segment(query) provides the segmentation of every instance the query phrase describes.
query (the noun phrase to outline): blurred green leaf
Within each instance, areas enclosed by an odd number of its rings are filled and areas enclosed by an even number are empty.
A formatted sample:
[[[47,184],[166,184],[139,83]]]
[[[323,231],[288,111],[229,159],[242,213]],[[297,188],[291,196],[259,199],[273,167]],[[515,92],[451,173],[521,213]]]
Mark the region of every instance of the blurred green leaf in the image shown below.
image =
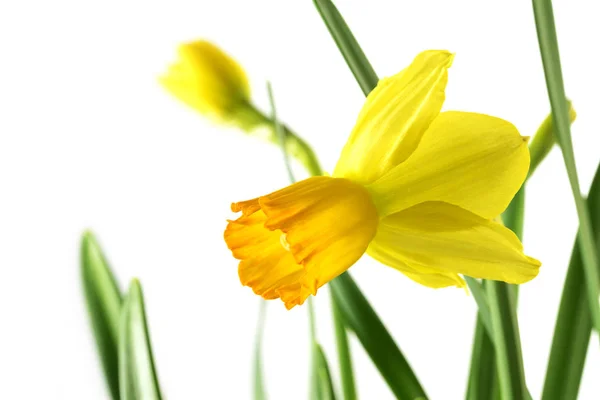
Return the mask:
[[[344,273],[330,283],[334,298],[347,325],[355,334],[391,389],[398,399],[407,399],[426,398],[425,393],[413,371],[385,327],[356,284],[348,273]]]
[[[319,343],[315,344],[316,363],[315,363],[318,386],[318,395],[317,400],[335,400],[336,398],[334,389],[328,364],[326,357],[323,350]]]
[[[262,346],[264,327],[265,323],[267,302],[262,299],[260,301],[258,322],[257,324],[255,341],[254,364],[254,400],[266,400],[267,398],[264,381],[264,378],[262,362]]]
[[[576,168],[570,129],[569,105],[565,93],[552,4],[551,0],[533,0],[533,8],[539,44],[552,111],[553,119],[559,144],[561,148],[565,165],[571,186],[580,224],[578,244],[580,247],[584,270],[586,277],[586,288],[593,326],[600,332],[600,307],[599,300],[600,292],[599,287],[600,277],[598,256],[588,209],[581,192]]]
[[[120,392],[122,400],[161,400],[160,390],[155,368],[146,317],[144,302],[141,285],[137,279],[132,279],[121,314],[119,344],[119,366]]]
[[[588,299],[586,292],[585,275],[580,248],[577,239],[573,249],[564,286],[555,328],[545,380],[542,398],[544,400],[575,399],[577,398],[592,330],[592,324]],[[589,194],[587,202],[590,212],[592,226],[595,237],[595,244],[600,250],[600,166],[596,172]]]
[[[80,264],[83,289],[100,360],[102,365],[106,381],[113,400],[119,400],[118,344],[120,310],[122,302],[122,295],[116,280],[92,232],[84,232],[82,237],[80,254],[81,260]]]

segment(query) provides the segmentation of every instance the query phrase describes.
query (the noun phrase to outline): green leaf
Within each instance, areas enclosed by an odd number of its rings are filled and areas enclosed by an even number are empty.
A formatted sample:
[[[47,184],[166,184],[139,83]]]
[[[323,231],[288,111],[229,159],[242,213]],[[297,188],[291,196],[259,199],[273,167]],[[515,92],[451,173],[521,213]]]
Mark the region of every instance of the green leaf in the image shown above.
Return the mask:
[[[484,399],[495,400],[499,394],[496,369],[495,364],[495,355],[494,346],[489,333],[482,323],[482,319],[478,317],[475,330],[467,393],[466,400],[479,400]],[[484,286],[489,283],[484,281]]]
[[[349,328],[354,332],[366,351],[392,391],[398,399],[406,399],[427,398],[417,378],[391,336],[350,275],[346,272],[330,282],[330,288],[344,320]]]
[[[525,381],[518,323],[514,301],[509,284],[498,281],[489,281],[487,289],[491,312],[494,343],[500,388],[503,399],[519,400],[529,398]]]
[[[493,332],[490,311],[488,302],[487,295],[483,286],[484,282],[480,283],[477,279],[467,276],[463,276],[477,304],[478,308],[478,317],[481,323],[488,332]]]
[[[599,284],[600,278],[598,257],[588,209],[581,192],[576,168],[570,129],[569,105],[565,94],[552,5],[551,0],[533,0],[533,6],[539,45],[543,63],[547,86],[557,138],[562,151],[564,161],[571,186],[580,224],[578,245],[580,246],[586,280],[586,288],[593,326],[600,332],[600,306],[598,299],[600,295]]]
[[[80,254],[81,260],[80,265],[83,290],[100,360],[103,368],[106,382],[113,400],[119,400],[118,344],[120,310],[122,302],[122,295],[116,280],[92,232],[84,232],[82,237]]]
[[[119,344],[119,366],[120,392],[122,400],[161,400],[160,390],[155,368],[146,317],[141,285],[137,279],[132,279],[121,314]]]
[[[345,323],[339,307],[332,294],[332,308],[334,325],[339,363],[343,397],[344,400],[356,400],[357,398],[350,350]]]
[[[589,302],[586,292],[585,275],[580,248],[577,239],[573,249],[564,286],[557,318],[545,380],[542,398],[544,400],[575,399],[577,398],[592,330],[592,322],[590,313]],[[600,166],[596,172],[589,194],[587,203],[590,210],[591,220],[596,246],[600,249]]]
[[[330,372],[327,360],[323,350],[319,343],[315,344],[316,363],[316,373],[318,385],[318,396],[315,400],[336,400],[335,392],[333,386]]]
[[[366,95],[378,84],[378,78],[375,72],[358,43],[339,12],[333,3],[328,0],[314,0],[314,3],[337,46],[365,95]]]
[[[254,367],[254,400],[266,400],[267,398],[264,381],[264,378],[262,362],[262,346],[264,327],[265,323],[267,302],[261,299],[260,301],[259,314],[255,338]]]

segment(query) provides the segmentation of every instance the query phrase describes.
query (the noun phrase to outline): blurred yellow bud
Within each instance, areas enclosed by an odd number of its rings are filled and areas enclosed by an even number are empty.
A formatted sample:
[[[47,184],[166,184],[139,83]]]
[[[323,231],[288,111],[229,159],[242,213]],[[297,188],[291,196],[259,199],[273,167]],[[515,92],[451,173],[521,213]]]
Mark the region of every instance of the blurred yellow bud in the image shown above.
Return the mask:
[[[183,44],[179,46],[177,59],[160,78],[161,84],[173,95],[204,115],[218,122],[244,123],[238,119],[244,119],[249,110],[254,108],[250,105],[250,86],[245,72],[237,62],[213,44],[206,41],[202,40]]]

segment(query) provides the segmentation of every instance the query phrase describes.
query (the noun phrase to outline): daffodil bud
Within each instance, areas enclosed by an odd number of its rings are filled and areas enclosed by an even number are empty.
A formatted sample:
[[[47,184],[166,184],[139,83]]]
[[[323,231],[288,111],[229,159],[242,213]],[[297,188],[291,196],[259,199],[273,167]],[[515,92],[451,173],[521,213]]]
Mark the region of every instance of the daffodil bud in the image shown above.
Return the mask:
[[[556,142],[556,137],[555,135],[552,114],[549,114],[539,127],[529,146],[531,158],[529,172],[530,176],[538,166],[548,154]],[[575,110],[573,108],[571,102],[569,102],[569,115],[571,124],[575,121],[577,115]]]
[[[178,49],[178,55],[177,59],[160,79],[161,83],[170,93],[202,114],[219,123],[230,123],[240,126],[245,129],[251,125],[255,125],[259,117],[250,102],[250,87],[246,74],[240,65],[228,55],[211,43],[202,40],[183,44]]]

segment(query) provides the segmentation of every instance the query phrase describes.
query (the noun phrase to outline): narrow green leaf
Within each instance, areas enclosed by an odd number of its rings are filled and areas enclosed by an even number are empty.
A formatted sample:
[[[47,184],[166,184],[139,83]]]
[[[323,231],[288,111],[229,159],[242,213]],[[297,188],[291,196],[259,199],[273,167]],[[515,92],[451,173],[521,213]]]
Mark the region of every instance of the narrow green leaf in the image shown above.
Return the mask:
[[[499,393],[495,363],[495,356],[494,345],[487,330],[484,326],[481,318],[478,318],[476,324],[470,368],[466,399],[469,400],[480,400],[485,399],[494,400],[498,398]],[[488,284],[486,280],[484,286]]]
[[[564,161],[571,186],[579,219],[580,226],[578,243],[580,247],[586,279],[586,288],[593,326],[600,332],[600,306],[599,301],[600,291],[598,286],[600,279],[598,256],[591,225],[589,211],[581,193],[575,162],[570,129],[569,105],[565,94],[556,32],[551,0],[533,0],[533,6],[539,45],[543,63],[547,86],[557,138],[562,151]]]
[[[343,397],[344,400],[356,400],[357,398],[350,349],[344,319],[332,293],[331,297],[332,299],[331,304],[332,308],[335,333],[338,354]]]
[[[145,309],[141,285],[137,279],[132,279],[121,313],[119,344],[119,366],[120,392],[122,400],[161,400],[159,384],[156,373],[151,344],[146,318]]]
[[[261,299],[260,301],[258,321],[257,324],[255,338],[254,367],[254,400],[266,400],[267,398],[265,387],[262,360],[262,346],[264,327],[265,323],[267,302]]]
[[[427,398],[417,378],[391,336],[350,275],[346,272],[330,282],[330,288],[344,320],[349,328],[354,332],[392,391],[398,399],[408,399]]]
[[[339,12],[331,0],[314,0],[314,3],[336,44],[365,95],[366,95],[378,84],[378,78],[375,72],[358,43]]]
[[[493,332],[490,311],[488,302],[487,295],[483,286],[484,282],[480,283],[477,279],[467,276],[464,276],[466,282],[477,304],[478,308],[478,316],[481,320],[480,321],[485,328],[488,332]]]
[[[563,290],[555,328],[542,396],[543,400],[577,399],[577,398],[592,330],[592,323],[588,298],[586,294],[585,274],[580,248],[577,239],[573,249]],[[600,165],[596,172],[589,194],[587,203],[590,210],[591,220],[596,246],[600,249]]]
[[[502,220],[505,226],[514,232],[522,242],[523,237],[524,223],[525,205],[525,182],[516,194],[507,208],[502,215]],[[516,310],[518,303],[518,299],[519,285],[508,284],[508,289],[511,295],[513,305]],[[528,176],[532,176],[530,172]]]
[[[83,289],[100,360],[103,368],[106,382],[113,400],[119,400],[118,344],[120,310],[122,302],[122,296],[116,280],[92,232],[84,232],[82,237],[80,254],[81,260],[81,275]]]
[[[510,289],[508,284],[498,281],[490,281],[487,288],[491,312],[494,343],[499,382],[503,399],[519,400],[528,398],[527,390],[525,384],[524,371],[516,309]]]
[[[335,400],[336,398],[334,389],[328,364],[326,357],[323,350],[319,343],[315,344],[316,364],[316,371],[318,386],[318,396],[315,400]]]

